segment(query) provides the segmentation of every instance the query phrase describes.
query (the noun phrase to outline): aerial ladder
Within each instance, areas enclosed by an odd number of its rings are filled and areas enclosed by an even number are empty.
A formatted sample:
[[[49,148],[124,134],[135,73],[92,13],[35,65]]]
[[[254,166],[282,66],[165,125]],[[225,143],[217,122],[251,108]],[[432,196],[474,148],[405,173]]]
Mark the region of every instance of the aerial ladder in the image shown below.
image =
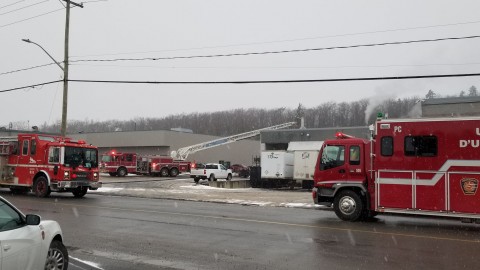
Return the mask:
[[[239,134],[217,139],[181,148],[175,151],[171,151],[171,157],[176,160],[186,160],[189,154],[191,154],[203,150],[223,145],[235,142],[241,140],[253,137],[259,135],[261,131],[270,130],[274,130],[289,127],[296,124],[296,122],[289,122],[281,124],[260,129],[255,130]]]

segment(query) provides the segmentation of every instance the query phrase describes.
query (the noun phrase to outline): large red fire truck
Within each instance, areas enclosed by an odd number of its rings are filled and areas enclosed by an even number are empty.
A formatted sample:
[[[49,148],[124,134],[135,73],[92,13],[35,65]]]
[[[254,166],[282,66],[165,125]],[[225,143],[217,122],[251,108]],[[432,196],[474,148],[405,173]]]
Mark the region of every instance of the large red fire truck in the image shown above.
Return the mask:
[[[389,213],[455,217],[467,222],[480,222],[480,192],[477,192],[480,178],[480,118],[433,118],[429,119],[381,119],[371,126],[372,135],[370,140],[351,137],[337,132],[337,139],[325,141],[321,149],[315,170],[314,179],[315,187],[312,194],[315,203],[332,206],[337,216],[343,220],[354,221],[381,213]]]
[[[99,182],[98,159],[98,152],[96,147],[88,144],[84,141],[76,141],[69,138],[65,138],[58,136],[35,134],[19,134],[14,137],[0,137],[0,187],[6,187],[15,192],[27,192],[31,190],[39,197],[45,197],[49,195],[51,191],[60,192],[72,192],[75,197],[82,197],[86,194],[88,189],[95,190],[103,185]]]
[[[185,161],[175,161],[172,157],[151,155],[142,156],[135,153],[119,153],[115,151],[110,151],[110,152],[103,154],[101,159],[100,172],[104,173],[108,173],[112,176],[117,176],[122,177],[130,174],[160,176],[164,177],[168,176],[175,177],[180,173],[189,171],[190,167],[190,163]]]

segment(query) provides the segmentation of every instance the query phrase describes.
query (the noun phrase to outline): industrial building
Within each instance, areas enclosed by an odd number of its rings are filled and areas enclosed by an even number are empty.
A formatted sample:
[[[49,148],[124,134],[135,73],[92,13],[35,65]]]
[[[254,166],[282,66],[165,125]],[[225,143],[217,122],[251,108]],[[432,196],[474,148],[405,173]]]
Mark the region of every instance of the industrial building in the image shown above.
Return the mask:
[[[341,131],[350,135],[363,138],[369,138],[368,127],[334,127],[332,128],[295,129],[270,130],[261,132],[259,140],[251,139],[243,140],[197,152],[189,155],[187,160],[201,162],[217,162],[221,160],[239,164],[251,165],[254,157],[260,156],[260,151],[271,150],[286,150],[290,141],[322,141],[328,138],[333,138],[336,131]],[[217,139],[221,137],[193,133],[189,130],[177,129],[175,130],[138,131],[128,131],[93,133],[67,134],[71,138],[84,140],[99,147],[99,153],[115,150],[119,152],[134,152],[142,154],[163,155],[170,155],[171,151],[184,147]],[[422,117],[429,117],[480,116],[480,97],[461,97],[457,98],[440,98],[421,100]],[[0,136],[13,136],[22,131],[10,130],[3,127],[0,130]]]

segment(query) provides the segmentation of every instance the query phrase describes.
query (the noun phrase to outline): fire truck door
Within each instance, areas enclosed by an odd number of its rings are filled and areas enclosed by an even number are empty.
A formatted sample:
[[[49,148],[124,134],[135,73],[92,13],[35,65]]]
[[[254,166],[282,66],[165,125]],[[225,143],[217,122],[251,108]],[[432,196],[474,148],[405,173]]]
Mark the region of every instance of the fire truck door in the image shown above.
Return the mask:
[[[348,148],[348,160],[347,169],[348,179],[351,180],[363,181],[364,179],[364,173],[362,167],[364,166],[363,164],[364,160],[360,157],[362,157],[363,150],[361,146],[362,145],[349,145]]]
[[[333,181],[344,180],[347,178],[347,173],[345,161],[345,145],[326,145],[322,150],[319,168],[320,168],[319,177],[322,179],[328,179]]]
[[[16,169],[15,170],[15,174],[18,178],[18,183],[21,184],[26,184],[27,179],[30,179],[30,175],[35,173],[32,169],[32,159],[34,164],[36,162],[31,158],[30,151],[30,138],[23,138],[21,141],[20,139],[18,165]]]

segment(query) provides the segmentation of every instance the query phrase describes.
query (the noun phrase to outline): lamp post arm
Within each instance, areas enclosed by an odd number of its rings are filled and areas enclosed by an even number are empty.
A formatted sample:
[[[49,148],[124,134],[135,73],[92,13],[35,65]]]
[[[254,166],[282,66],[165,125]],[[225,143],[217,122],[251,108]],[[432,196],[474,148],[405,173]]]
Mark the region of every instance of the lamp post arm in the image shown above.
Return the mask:
[[[64,70],[64,69],[49,53],[40,45],[28,39],[22,39],[22,41],[29,43],[35,44],[37,46],[43,50],[53,61],[63,72]]]

